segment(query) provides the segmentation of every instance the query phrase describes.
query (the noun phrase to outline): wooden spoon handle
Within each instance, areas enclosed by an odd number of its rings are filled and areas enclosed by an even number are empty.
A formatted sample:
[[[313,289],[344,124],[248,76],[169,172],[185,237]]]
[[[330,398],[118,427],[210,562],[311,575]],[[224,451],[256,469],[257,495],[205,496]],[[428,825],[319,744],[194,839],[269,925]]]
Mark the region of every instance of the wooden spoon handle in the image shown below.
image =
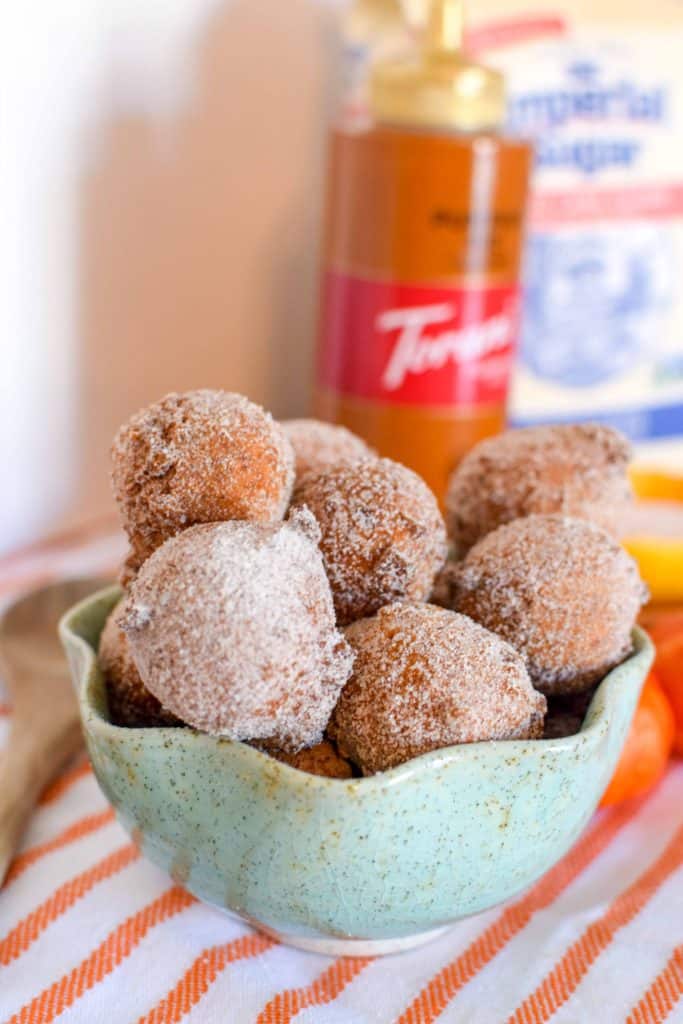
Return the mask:
[[[60,770],[78,751],[83,743],[78,714],[57,712],[52,719],[40,714],[33,721],[20,719],[12,728],[8,745],[0,756],[0,887],[4,880],[6,873],[39,795]]]

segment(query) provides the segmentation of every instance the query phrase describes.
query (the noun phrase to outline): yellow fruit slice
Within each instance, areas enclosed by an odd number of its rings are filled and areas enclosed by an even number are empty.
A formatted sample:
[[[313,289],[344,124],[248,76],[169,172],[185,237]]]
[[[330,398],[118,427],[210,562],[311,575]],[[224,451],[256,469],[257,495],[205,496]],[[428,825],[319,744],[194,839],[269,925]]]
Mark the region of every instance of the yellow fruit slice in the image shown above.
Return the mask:
[[[636,468],[631,470],[631,477],[637,499],[633,515],[625,526],[624,546],[638,562],[641,574],[650,589],[653,602],[683,601],[683,476],[672,476]]]
[[[642,499],[657,499],[683,502],[683,475],[670,475],[633,466],[630,470],[631,481],[636,495]]]
[[[626,548],[638,563],[641,575],[649,588],[652,600],[659,603],[683,600],[683,541],[668,541],[637,537],[629,537],[622,542]]]

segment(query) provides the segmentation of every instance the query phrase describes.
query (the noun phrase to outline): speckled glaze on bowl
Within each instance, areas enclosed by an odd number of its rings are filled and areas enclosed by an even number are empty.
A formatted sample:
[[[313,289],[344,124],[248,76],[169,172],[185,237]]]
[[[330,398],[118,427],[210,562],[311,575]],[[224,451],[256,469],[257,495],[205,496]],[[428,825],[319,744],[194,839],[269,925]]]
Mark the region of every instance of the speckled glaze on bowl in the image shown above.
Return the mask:
[[[289,767],[248,746],[181,728],[134,729],[114,727],[108,720],[106,690],[95,658],[100,632],[120,593],[113,587],[72,608],[59,626],[78,694],[86,742],[97,779],[123,825],[147,856],[200,899],[227,910],[291,945],[332,954],[383,954],[420,944],[461,918],[486,909],[522,890],[553,865],[573,843],[592,814],[615,766],[654,652],[646,634],[635,630],[635,653],[603,681],[593,700],[580,733],[567,739],[481,743],[438,750],[375,777],[347,781],[315,777]]]

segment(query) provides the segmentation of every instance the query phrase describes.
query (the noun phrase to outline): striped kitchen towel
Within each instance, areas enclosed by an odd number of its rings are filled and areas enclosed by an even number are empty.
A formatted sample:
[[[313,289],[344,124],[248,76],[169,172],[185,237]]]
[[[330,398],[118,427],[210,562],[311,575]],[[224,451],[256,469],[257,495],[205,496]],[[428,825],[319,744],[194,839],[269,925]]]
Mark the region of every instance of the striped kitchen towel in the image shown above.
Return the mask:
[[[650,798],[600,812],[567,856],[527,892],[507,904],[460,923],[440,939],[416,951],[384,959],[332,959],[291,950],[196,901],[140,855],[116,821],[84,758],[77,760],[44,792],[0,895],[0,1020],[13,1024],[176,1024],[455,1024],[559,1024],[683,1022],[683,764],[677,763]],[[112,572],[123,554],[123,539],[105,523],[76,535],[66,535],[0,562],[0,602],[54,577]],[[0,689],[0,744],[12,712]]]

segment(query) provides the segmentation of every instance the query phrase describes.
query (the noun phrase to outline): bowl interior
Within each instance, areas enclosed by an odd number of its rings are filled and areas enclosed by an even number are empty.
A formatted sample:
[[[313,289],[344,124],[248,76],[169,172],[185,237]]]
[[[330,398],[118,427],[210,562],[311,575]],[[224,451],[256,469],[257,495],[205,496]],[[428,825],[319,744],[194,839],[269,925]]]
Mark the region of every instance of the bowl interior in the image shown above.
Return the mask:
[[[643,631],[634,631],[634,654],[599,685],[579,733],[563,739],[480,743],[437,750],[379,775],[364,779],[336,780],[307,775],[246,745],[201,734],[189,728],[122,729],[109,723],[105,685],[95,659],[100,631],[120,592],[110,587],[67,613],[60,627],[78,691],[86,741],[98,780],[123,824],[148,856],[199,897],[240,915],[266,929],[304,941],[337,938],[392,940],[437,928],[508,898],[537,878],[567,850],[593,812],[612,773],[652,658],[652,646]]]

